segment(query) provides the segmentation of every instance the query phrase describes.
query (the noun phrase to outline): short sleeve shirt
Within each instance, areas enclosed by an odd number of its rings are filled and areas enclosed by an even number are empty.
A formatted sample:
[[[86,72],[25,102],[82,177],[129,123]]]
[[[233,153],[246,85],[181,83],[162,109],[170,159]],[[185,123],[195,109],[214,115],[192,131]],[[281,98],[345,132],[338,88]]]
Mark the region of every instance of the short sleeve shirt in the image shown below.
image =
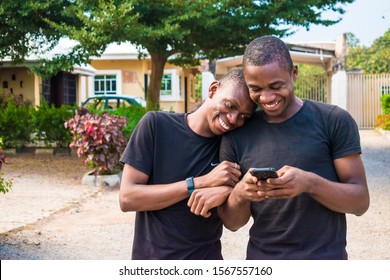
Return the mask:
[[[333,163],[335,159],[356,153],[361,153],[359,133],[355,122],[348,112],[336,106],[305,100],[301,109],[291,118],[281,123],[269,123],[264,119],[261,111],[257,111],[253,117],[244,127],[223,136],[220,153],[220,160],[229,160],[239,163],[244,174],[252,167],[273,167],[280,170],[285,164],[315,173],[329,180],[337,182],[338,178]],[[345,214],[332,211],[314,200],[310,195],[304,193],[294,198],[275,200],[268,200],[251,203],[251,212],[254,223],[250,230],[250,238],[247,250],[247,259],[346,259],[346,219]]]
[[[180,181],[192,176],[197,177],[208,173],[218,161],[220,137],[209,138],[200,136],[190,129],[186,122],[186,114],[159,112],[148,112],[141,120],[137,126],[121,158],[121,162],[128,164],[150,176],[148,184],[167,184]],[[140,212],[136,212],[135,230],[132,255],[132,259],[222,259],[220,239],[222,232],[222,223],[217,214],[216,209],[212,209],[212,217],[206,218],[192,214],[187,204],[188,198],[162,210]]]

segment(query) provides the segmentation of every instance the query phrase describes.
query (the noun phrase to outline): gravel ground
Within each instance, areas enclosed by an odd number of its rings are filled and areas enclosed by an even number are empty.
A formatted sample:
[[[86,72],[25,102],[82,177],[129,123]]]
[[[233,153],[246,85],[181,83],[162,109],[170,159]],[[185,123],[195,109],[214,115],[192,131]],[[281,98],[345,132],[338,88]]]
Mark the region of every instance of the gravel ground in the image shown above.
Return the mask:
[[[4,166],[3,174],[14,177],[14,186],[11,192],[0,196],[1,213],[0,256],[1,260],[35,259],[74,260],[122,260],[130,258],[133,231],[134,213],[122,213],[119,208],[118,197],[118,189],[88,187],[80,184],[81,178],[86,171],[77,158],[68,156],[30,155],[16,155],[10,157],[10,164]],[[350,259],[367,260],[390,260],[390,139],[372,130],[361,130],[363,152],[362,156],[366,170],[371,198],[370,209],[361,217],[347,215],[348,223],[348,250]],[[225,230],[222,240],[224,259],[244,259],[249,225],[234,233]]]

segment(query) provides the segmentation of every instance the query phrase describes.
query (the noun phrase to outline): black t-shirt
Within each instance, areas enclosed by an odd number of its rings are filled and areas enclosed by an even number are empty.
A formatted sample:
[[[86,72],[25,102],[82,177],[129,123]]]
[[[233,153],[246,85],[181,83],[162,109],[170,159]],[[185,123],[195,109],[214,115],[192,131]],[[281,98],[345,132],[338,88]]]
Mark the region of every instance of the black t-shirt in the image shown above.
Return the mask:
[[[205,138],[195,133],[186,124],[186,114],[179,114],[160,112],[148,112],[138,124],[121,158],[121,162],[126,163],[150,176],[148,184],[167,184],[183,180],[192,176],[196,177],[210,172],[213,167],[211,163],[218,163],[220,137]],[[222,259],[220,238],[222,233],[222,223],[217,214],[216,209],[212,209],[212,217],[204,218],[191,213],[187,204],[188,198],[171,206],[161,210],[155,211],[137,212],[136,217],[132,259]]]
[[[223,136],[220,149],[220,160],[229,160],[239,163],[244,175],[250,167],[273,167],[280,170],[285,164],[315,173],[331,181],[339,181],[332,161],[338,158],[355,153],[361,153],[359,133],[356,123],[346,111],[336,106],[305,100],[301,109],[291,118],[281,123],[269,123],[264,119],[261,111],[257,111],[253,117],[244,127]],[[250,230],[250,238],[247,250],[247,259],[346,259],[346,219],[345,214],[334,212],[312,199],[310,195],[304,193],[292,199],[268,200],[251,204],[251,213],[255,223]]]

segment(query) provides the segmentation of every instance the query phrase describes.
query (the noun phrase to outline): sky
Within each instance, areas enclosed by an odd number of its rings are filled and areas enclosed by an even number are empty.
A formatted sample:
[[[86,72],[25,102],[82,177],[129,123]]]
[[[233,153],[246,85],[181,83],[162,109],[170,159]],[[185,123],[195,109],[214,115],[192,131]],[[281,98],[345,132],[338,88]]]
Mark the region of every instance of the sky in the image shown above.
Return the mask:
[[[371,46],[376,39],[382,36],[390,27],[390,0],[355,0],[354,3],[343,5],[345,12],[342,16],[341,14],[342,20],[338,23],[327,27],[323,26],[310,25],[310,31],[306,31],[305,28],[294,28],[298,32],[291,36],[284,38],[284,41],[291,43],[321,41],[334,41],[344,33],[351,32],[359,39],[361,44],[367,47]],[[336,19],[340,17],[338,14],[335,18],[335,13],[327,12],[322,17],[326,19]]]

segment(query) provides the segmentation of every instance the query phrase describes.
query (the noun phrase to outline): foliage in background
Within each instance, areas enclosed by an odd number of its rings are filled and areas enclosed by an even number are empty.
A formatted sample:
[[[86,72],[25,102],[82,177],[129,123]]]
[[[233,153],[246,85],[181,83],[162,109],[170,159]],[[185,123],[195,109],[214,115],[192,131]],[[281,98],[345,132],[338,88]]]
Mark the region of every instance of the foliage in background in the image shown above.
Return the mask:
[[[326,71],[322,68],[318,66],[312,65],[302,64],[298,64],[298,77],[294,85],[294,92],[299,98],[316,100],[326,103],[327,91],[328,86],[327,83]]]
[[[195,91],[195,102],[198,102],[202,100],[202,75],[200,74],[198,74],[194,77],[196,78]]]
[[[40,140],[44,142],[46,146],[53,144],[57,147],[68,147],[71,142],[72,138],[70,131],[64,128],[64,123],[73,116],[77,106],[63,105],[59,108],[56,108],[54,105],[50,106],[44,101],[40,106],[37,107],[32,120],[36,135],[36,140]]]
[[[375,40],[373,44],[369,47],[358,45],[357,46],[350,42],[350,46],[348,50],[348,54],[346,63],[347,69],[361,69],[364,73],[369,74],[390,73],[390,28],[383,36],[382,36]]]
[[[5,179],[0,172],[0,193],[5,193],[9,191],[12,187],[12,183],[13,183],[11,179],[9,180]],[[3,163],[7,163],[7,158],[4,154],[2,149],[3,147],[3,140],[0,136],[0,171],[2,168]]]
[[[390,130],[390,94],[386,94],[386,95],[381,96],[381,106],[383,110],[384,114],[382,114],[378,115],[375,121],[375,127],[377,127],[386,130]]]
[[[390,94],[386,94],[380,97],[382,98],[380,99],[381,103],[381,107],[383,110],[385,114],[390,114]]]
[[[59,70],[68,70],[74,65],[86,63],[91,56],[100,56],[109,43],[130,42],[138,47],[140,58],[147,51],[151,58],[151,76],[147,94],[147,107],[154,110],[159,108],[159,95],[164,67],[167,61],[179,65],[198,65],[199,59],[208,58],[210,60],[242,54],[246,43],[261,35],[272,34],[282,37],[289,36],[291,26],[301,26],[309,28],[311,23],[328,26],[338,22],[341,18],[334,20],[323,19],[323,12],[331,10],[343,15],[345,9],[339,4],[352,3],[354,0],[317,0],[295,1],[288,0],[272,1],[226,1],[204,0],[191,1],[173,0],[142,1],[138,0],[95,1],[85,0],[23,1],[19,0],[2,0],[0,4],[0,60],[10,55],[14,61],[21,60],[34,51],[41,58],[58,42],[60,37],[66,37],[78,41],[66,54],[60,54],[49,60],[42,59],[42,66],[34,71],[43,77],[56,74]]]
[[[98,115],[102,115],[103,113],[108,111],[111,115],[126,117],[126,125],[124,129],[123,130],[124,135],[129,139],[139,121],[143,117],[146,112],[146,108],[139,106],[130,106],[122,105],[121,107],[114,109],[107,110],[105,109],[97,109],[92,107],[94,106],[91,106],[87,108],[90,113]]]
[[[73,136],[70,146],[72,148],[76,148],[78,157],[89,167],[94,169],[96,174],[102,175],[113,174],[120,172],[122,167],[119,161],[120,157],[124,150],[127,140],[122,131],[126,124],[126,118],[117,116],[110,115],[108,112],[104,112],[101,116],[89,113],[84,107],[79,110],[77,110],[75,116],[65,122],[65,127],[69,129]]]
[[[30,142],[31,138],[31,134],[35,131],[32,122],[32,116],[34,109],[32,106],[19,106],[14,103],[12,99],[7,99],[6,102],[1,104],[0,117],[0,127],[1,135],[0,135],[3,139],[5,147],[12,147],[19,148]]]

